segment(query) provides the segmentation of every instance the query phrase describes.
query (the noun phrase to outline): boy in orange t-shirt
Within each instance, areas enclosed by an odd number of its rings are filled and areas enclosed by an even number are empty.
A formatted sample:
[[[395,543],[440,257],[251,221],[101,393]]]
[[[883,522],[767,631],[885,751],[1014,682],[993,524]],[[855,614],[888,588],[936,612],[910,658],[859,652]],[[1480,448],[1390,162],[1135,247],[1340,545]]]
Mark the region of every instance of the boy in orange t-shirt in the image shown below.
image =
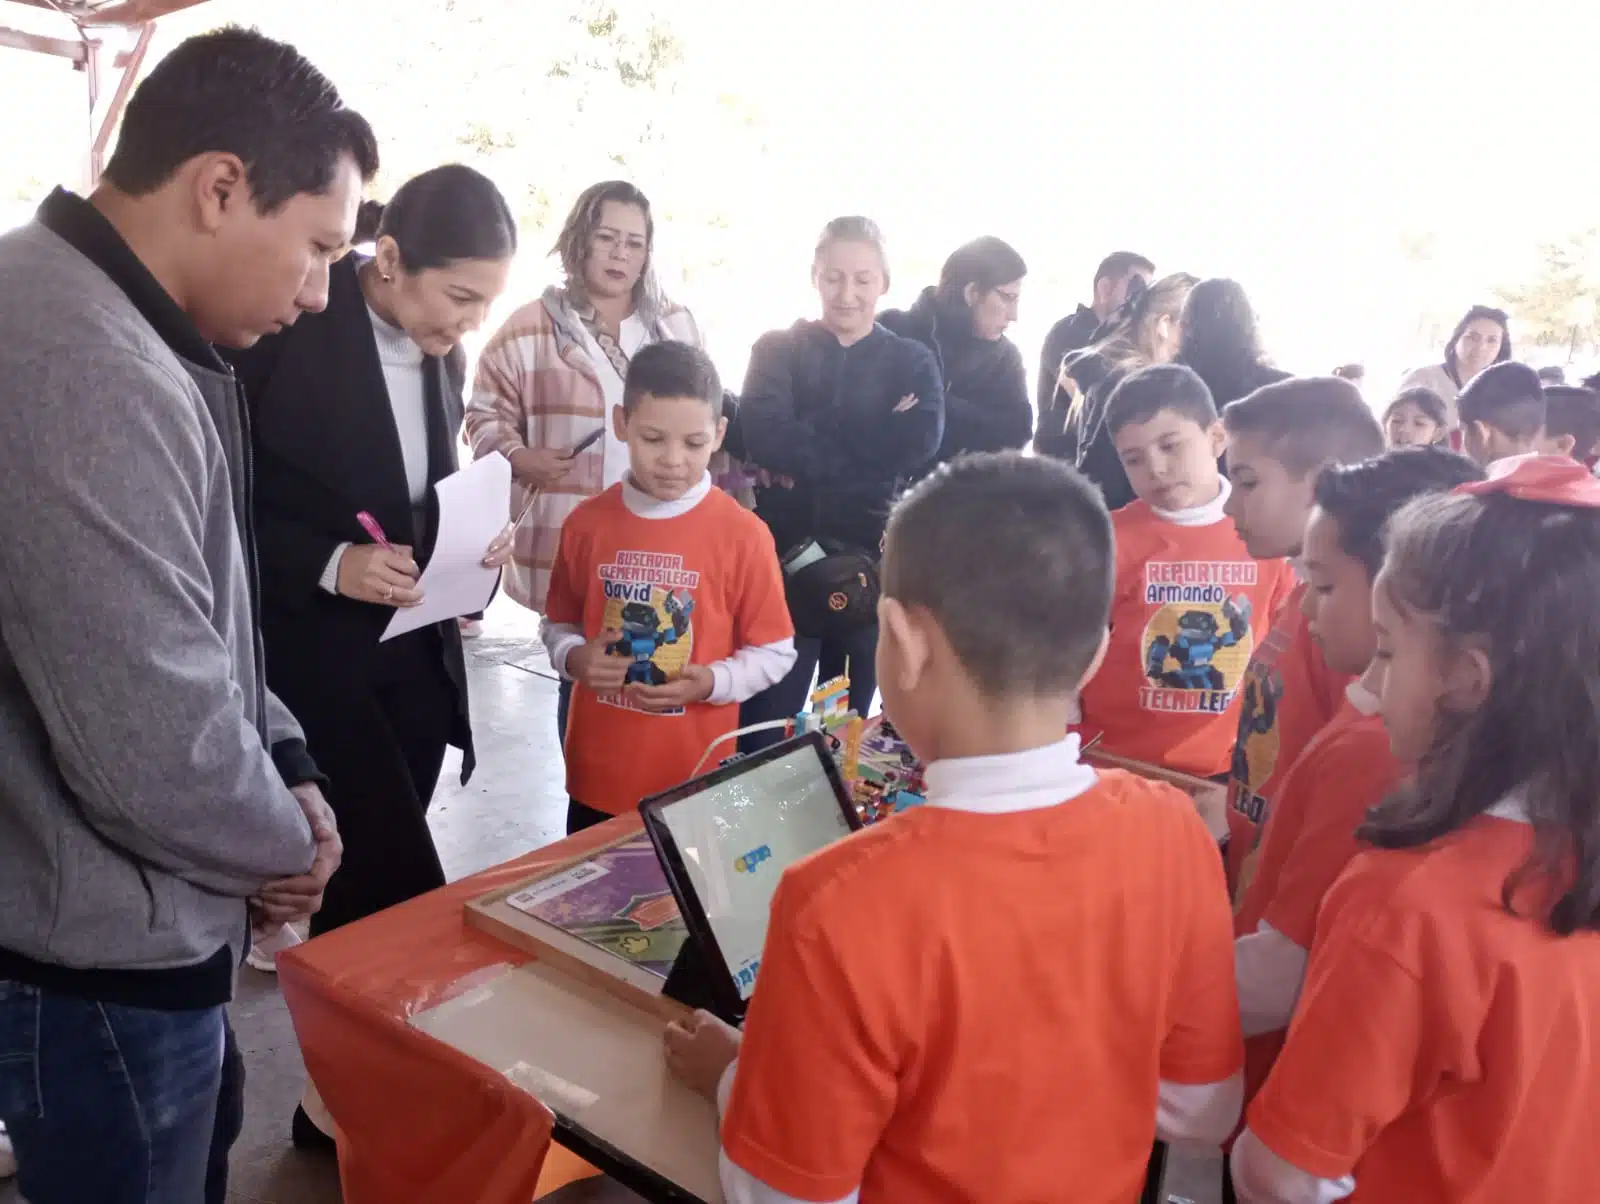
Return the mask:
[[[1317,474],[1326,465],[1354,463],[1381,454],[1385,448],[1382,430],[1357,388],[1345,380],[1319,377],[1294,379],[1267,386],[1223,409],[1231,492],[1225,507],[1250,554],[1259,558],[1298,558]],[[1305,584],[1295,583],[1270,619],[1268,636],[1259,642],[1241,685],[1237,727],[1226,794],[1229,881],[1237,900],[1250,874],[1262,824],[1279,790],[1279,781],[1313,736],[1339,710],[1350,676],[1330,670],[1309,637],[1302,609]]]
[[[1374,848],[1353,860],[1322,905],[1306,978],[1288,1040],[1233,1151],[1233,1178],[1240,1200],[1276,1204],[1290,1200],[1545,1202],[1593,1201],[1600,1155],[1600,863],[1593,838],[1600,783],[1592,750],[1600,746],[1600,630],[1591,619],[1600,588],[1600,482],[1571,460],[1540,457],[1505,466],[1498,477],[1413,503],[1394,520],[1372,600],[1379,650],[1366,676],[1397,759],[1418,764],[1417,778],[1371,816],[1360,834]]]
[[[774,897],[762,964],[743,1037],[706,1014],[668,1030],[668,1064],[690,1083],[720,1098],[723,1188],[728,1199],[956,1202],[1071,1199],[1109,1204],[1138,1197],[1154,1138],[1220,1142],[1238,1105],[1242,1056],[1220,858],[1188,798],[1172,788],[1081,763],[1077,735],[1063,735],[1079,685],[1103,651],[1114,555],[1110,519],[1095,489],[1069,468],[1050,459],[1003,453],[963,457],[932,474],[898,504],[889,521],[883,562],[878,669],[886,713],[927,768],[927,803],[828,847],[787,871]]]
[[[1246,888],[1235,923],[1237,971],[1242,1023],[1247,1040],[1247,1098],[1258,1090],[1281,1046],[1299,991],[1324,894],[1358,851],[1356,832],[1367,816],[1400,782],[1409,768],[1392,754],[1374,695],[1358,681],[1351,681],[1346,700],[1330,722],[1316,734],[1285,775],[1277,804],[1265,823],[1256,873]],[[1332,672],[1352,676],[1364,672],[1373,659],[1378,640],[1372,619],[1372,583],[1382,562],[1384,524],[1409,501],[1482,477],[1481,470],[1464,456],[1438,445],[1401,448],[1360,464],[1326,468],[1318,477],[1303,545],[1303,569],[1309,582],[1303,603],[1309,634]]]
[[[565,738],[570,833],[637,807],[640,800],[691,777],[709,747],[737,728],[738,704],[783,677],[795,660],[794,638],[775,549],[766,525],[711,483],[707,467],[725,432],[720,381],[708,357],[691,345],[669,341],[643,348],[630,363],[622,405],[613,415],[617,439],[627,442],[630,464],[628,478],[579,506],[563,525],[541,633],[555,669],[577,682]]]
[[[1083,689],[1079,729],[1107,751],[1205,778],[1228,769],[1237,725],[1237,691],[1253,649],[1293,580],[1287,561],[1253,559],[1223,511],[1230,490],[1217,465],[1225,437],[1208,387],[1192,369],[1173,363],[1138,370],[1120,383],[1107,403],[1105,422],[1137,499],[1113,514],[1117,559],[1108,651],[1101,668]]]

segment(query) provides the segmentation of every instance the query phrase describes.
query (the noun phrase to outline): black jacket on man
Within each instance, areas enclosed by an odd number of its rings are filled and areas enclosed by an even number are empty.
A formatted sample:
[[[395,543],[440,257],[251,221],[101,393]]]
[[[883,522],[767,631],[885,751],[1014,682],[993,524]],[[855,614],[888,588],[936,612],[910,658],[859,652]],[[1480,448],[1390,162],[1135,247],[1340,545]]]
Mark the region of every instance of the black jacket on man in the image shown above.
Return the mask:
[[[1041,353],[1039,374],[1036,391],[1037,411],[1042,418],[1051,408],[1063,359],[1070,353],[1088,346],[1101,323],[1094,311],[1080,304],[1073,314],[1057,322],[1046,335]]]
[[[800,321],[791,328],[762,335],[752,350],[729,450],[734,456],[791,482],[757,488],[757,513],[770,526],[780,556],[813,537],[876,554],[893,498],[905,482],[925,467],[939,448],[945,421],[944,391],[937,363],[930,350],[877,324],[867,336],[846,348],[821,322]],[[915,397],[917,404],[897,409],[907,397]]]
[[[1023,361],[1015,345],[1003,337],[992,341],[973,334],[970,310],[962,303],[951,305],[939,300],[935,288],[926,288],[909,310],[893,310],[880,315],[879,322],[893,333],[920,343],[936,355],[944,385],[945,409],[944,435],[933,462],[943,463],[965,452],[997,451],[1024,447],[1031,436],[1032,416],[1029,405]]]

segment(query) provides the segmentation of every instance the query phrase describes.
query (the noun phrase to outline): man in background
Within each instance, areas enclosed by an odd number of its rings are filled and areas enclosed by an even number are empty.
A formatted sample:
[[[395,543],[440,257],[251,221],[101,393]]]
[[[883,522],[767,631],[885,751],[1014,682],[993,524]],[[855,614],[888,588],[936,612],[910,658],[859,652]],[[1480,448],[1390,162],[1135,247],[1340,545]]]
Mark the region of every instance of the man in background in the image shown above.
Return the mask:
[[[254,919],[264,927],[311,915],[341,855],[339,836],[297,723],[265,687],[257,602],[246,409],[213,343],[244,347],[326,304],[329,268],[351,239],[362,187],[378,169],[373,131],[294,48],[233,28],[186,41],[158,64],[133,96],[103,182],[87,199],[57,189],[30,224],[0,239],[0,398],[28,400],[0,412],[0,745],[0,1117],[15,1148],[21,1193],[34,1204],[197,1204],[224,1199],[227,1153],[242,1123],[242,1066],[224,1015]]]
[[[1037,400],[1036,413],[1042,414],[1050,410],[1062,361],[1068,353],[1088,345],[1098,327],[1126,301],[1130,285],[1136,276],[1148,284],[1156,272],[1153,263],[1142,255],[1128,251],[1118,251],[1108,255],[1100,264],[1094,277],[1091,306],[1079,305],[1074,313],[1054,324],[1044,340],[1036,393]]]

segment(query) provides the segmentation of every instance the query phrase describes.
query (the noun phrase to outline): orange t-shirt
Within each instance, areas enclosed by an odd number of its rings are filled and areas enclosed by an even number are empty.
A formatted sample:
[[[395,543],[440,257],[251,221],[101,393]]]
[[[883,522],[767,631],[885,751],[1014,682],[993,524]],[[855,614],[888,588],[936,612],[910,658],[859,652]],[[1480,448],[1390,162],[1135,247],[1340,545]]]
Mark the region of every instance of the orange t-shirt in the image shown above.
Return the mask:
[[[1331,720],[1343,702],[1345,689],[1353,678],[1331,671],[1310,636],[1300,604],[1307,586],[1296,582],[1275,613],[1268,634],[1258,645],[1240,689],[1237,729],[1229,772],[1229,881],[1237,886],[1244,874],[1244,864],[1258,848],[1261,827],[1283,777],[1313,736]]]
[[[1264,922],[1303,949],[1311,949],[1322,899],[1363,846],[1355,834],[1371,807],[1382,801],[1404,777],[1407,768],[1391,754],[1387,733],[1378,715],[1366,715],[1348,699],[1332,721],[1316,735],[1284,776],[1277,806],[1265,825],[1257,871],[1245,889],[1235,921],[1235,936],[1251,935]],[[1246,1040],[1246,1099],[1259,1089],[1283,1046],[1283,1030],[1252,1036]]]
[[[1557,937],[1535,920],[1538,880],[1522,892],[1518,915],[1502,905],[1502,888],[1532,850],[1532,828],[1515,820],[1481,817],[1455,833],[1415,850],[1365,852],[1348,869],[1326,899],[1300,1000],[1283,1055],[1249,1112],[1249,1128],[1267,1147],[1303,1171],[1328,1180],[1355,1174],[1353,1201],[1573,1202],[1595,1200],[1600,1166],[1600,932]]]
[[[1293,578],[1288,562],[1251,559],[1231,522],[1225,519],[1202,526],[1184,526],[1160,517],[1142,500],[1113,513],[1117,558],[1110,641],[1103,666],[1082,691],[1080,730],[1086,739],[1099,734],[1104,750],[1207,778],[1227,770],[1236,729],[1238,691],[1253,650]]]
[[[924,1202],[1038,1200],[1127,1201],[1138,1196],[1154,1137],[1159,1082],[1202,1084],[1226,1080],[1240,1069],[1242,1053],[1222,869],[1214,843],[1183,793],[1123,773],[1106,771],[1092,789],[1055,807],[1003,814],[969,813],[929,804],[852,836],[789,869],[778,888],[721,1138],[728,1158],[765,1184],[802,1200],[835,1200],[859,1186],[862,1199]]]
[[[564,523],[545,610],[550,622],[578,624],[589,639],[608,629],[622,630],[636,680],[660,685],[677,677],[686,664],[708,665],[729,657],[741,648],[778,642],[793,635],[779,564],[768,527],[716,487],[683,515],[648,519],[630,511],[618,484],[581,504]],[[568,793],[588,806],[614,814],[631,810],[644,798],[687,780],[711,742],[737,728],[738,704],[697,704],[668,714],[639,711],[623,693],[600,696],[580,683],[574,689],[565,744]]]

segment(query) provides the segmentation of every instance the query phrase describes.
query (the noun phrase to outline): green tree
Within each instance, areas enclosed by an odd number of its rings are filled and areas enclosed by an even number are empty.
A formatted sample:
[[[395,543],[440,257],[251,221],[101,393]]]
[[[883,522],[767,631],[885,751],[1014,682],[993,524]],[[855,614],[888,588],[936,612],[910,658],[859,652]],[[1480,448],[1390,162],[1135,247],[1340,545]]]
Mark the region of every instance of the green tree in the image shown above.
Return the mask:
[[[1597,320],[1597,303],[1600,299],[1600,228],[1591,228],[1559,242],[1545,244],[1539,248],[1537,268],[1525,284],[1499,289],[1500,297],[1518,322],[1518,336],[1540,346],[1568,346],[1572,355],[1595,344],[1600,337],[1600,324]]]

